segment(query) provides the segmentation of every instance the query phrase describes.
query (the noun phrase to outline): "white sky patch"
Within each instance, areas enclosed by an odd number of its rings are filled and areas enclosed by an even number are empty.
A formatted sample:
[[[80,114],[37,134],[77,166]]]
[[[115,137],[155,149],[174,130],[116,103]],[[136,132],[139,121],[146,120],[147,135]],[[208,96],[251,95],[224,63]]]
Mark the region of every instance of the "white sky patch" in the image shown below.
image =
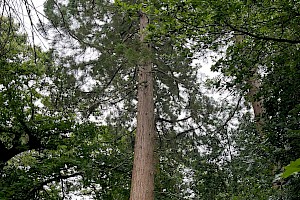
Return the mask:
[[[18,18],[18,20],[21,26],[21,30],[27,33],[30,43],[41,47],[46,50],[49,46],[46,39],[40,33],[38,29],[37,25],[39,22],[43,23],[47,22],[47,20],[44,16],[44,4],[45,0],[30,0],[32,1],[27,1],[30,10],[29,14],[27,11],[24,3],[19,3],[19,8],[15,8],[21,13],[17,13],[23,15],[23,16]]]
[[[199,73],[205,74],[206,76],[206,78],[211,78],[215,77],[220,74],[217,72],[212,72],[210,68],[215,62],[212,57],[216,57],[216,59],[220,58],[221,57],[214,53],[207,53],[207,57],[203,57],[196,59],[194,59],[192,65],[195,65],[200,64],[201,68],[199,69]]]

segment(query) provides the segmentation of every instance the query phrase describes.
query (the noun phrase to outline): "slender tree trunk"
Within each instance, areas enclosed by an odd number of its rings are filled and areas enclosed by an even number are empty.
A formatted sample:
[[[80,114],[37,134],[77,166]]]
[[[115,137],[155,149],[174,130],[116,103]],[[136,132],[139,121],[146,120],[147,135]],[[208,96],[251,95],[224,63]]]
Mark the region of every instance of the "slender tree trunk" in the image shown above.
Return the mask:
[[[154,102],[153,97],[153,88],[152,65],[151,61],[147,57],[149,55],[145,55],[145,59],[141,59],[141,63],[139,67],[138,76],[138,85],[139,83],[138,92],[137,119],[137,129],[135,142],[134,157],[134,161],[133,166],[131,187],[130,200],[154,200],[154,186],[155,164],[154,154],[155,144]],[[144,13],[140,13],[140,39],[142,44],[142,48],[146,49],[149,48],[147,44],[144,43],[145,33],[145,28],[148,23],[148,18]]]
[[[250,90],[248,94],[249,98],[251,102],[254,113],[255,118],[256,122],[256,127],[261,136],[264,136],[262,129],[263,123],[262,117],[263,111],[263,104],[262,106],[263,101],[262,99],[258,99],[256,96],[259,91],[260,84],[258,79],[257,72],[257,68],[255,68],[252,70],[256,72],[254,73],[253,77],[247,82],[250,84]]]
[[[257,94],[259,89],[259,85],[258,80],[250,80],[249,82],[251,86],[249,93],[249,95],[251,99],[251,103],[253,108],[254,114],[256,118],[260,118],[263,112],[262,104],[262,100],[260,99],[255,99],[255,97]]]
[[[260,85],[260,83],[258,77],[258,68],[259,67],[255,66],[252,68],[253,76],[247,81],[250,86],[250,89],[247,95],[250,101],[254,112],[254,116],[256,121],[256,128],[260,135],[263,136],[264,136],[262,129],[263,123],[262,118],[263,110],[263,100],[256,97],[259,91]],[[244,38],[244,35],[237,35],[233,38],[236,43],[239,43],[243,42]]]

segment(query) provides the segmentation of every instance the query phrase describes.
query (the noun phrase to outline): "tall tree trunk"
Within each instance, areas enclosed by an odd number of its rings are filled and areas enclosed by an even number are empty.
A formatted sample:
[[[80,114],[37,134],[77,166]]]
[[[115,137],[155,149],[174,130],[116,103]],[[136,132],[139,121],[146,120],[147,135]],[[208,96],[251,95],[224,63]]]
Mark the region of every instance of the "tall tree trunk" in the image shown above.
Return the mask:
[[[263,110],[263,100],[257,98],[257,95],[259,91],[260,86],[260,82],[258,74],[258,68],[256,64],[251,70],[253,72],[253,76],[247,81],[250,86],[250,89],[247,95],[251,103],[253,110],[256,123],[256,128],[260,135],[263,136],[264,136],[262,129],[263,123],[262,118]],[[236,43],[240,43],[243,42],[244,38],[244,35],[237,34],[234,38],[233,38]]]
[[[260,84],[257,73],[257,69],[255,66],[254,70],[253,68],[254,74],[248,82],[250,86],[250,90],[248,94],[248,96],[251,102],[254,113],[255,118],[256,122],[256,127],[261,136],[264,136],[262,129],[263,123],[262,117],[263,111],[263,104],[262,106],[263,101],[262,99],[258,99],[257,96],[257,95],[259,91]]]
[[[251,103],[253,108],[254,114],[256,118],[260,118],[263,112],[262,104],[262,100],[260,99],[256,99],[255,96],[257,95],[259,88],[259,84],[258,80],[253,79],[249,81],[249,83],[251,86],[250,90],[248,95],[249,95],[251,99]]]
[[[134,157],[134,161],[133,166],[131,187],[130,200],[154,200],[154,186],[155,164],[154,154],[155,144],[155,132],[154,111],[153,88],[152,65],[151,61],[147,57],[149,55],[145,55],[145,59],[141,59],[141,63],[139,67],[138,74],[138,94],[137,117],[137,129],[135,142]],[[148,23],[148,19],[145,13],[140,12],[140,38],[142,45],[142,49],[146,49],[149,48],[145,41],[145,28]]]

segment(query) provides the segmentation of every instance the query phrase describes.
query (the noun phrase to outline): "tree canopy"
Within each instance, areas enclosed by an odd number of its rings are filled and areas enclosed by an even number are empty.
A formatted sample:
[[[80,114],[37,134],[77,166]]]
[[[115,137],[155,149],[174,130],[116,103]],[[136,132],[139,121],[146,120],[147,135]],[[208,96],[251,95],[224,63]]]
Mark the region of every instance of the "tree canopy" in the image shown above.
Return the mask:
[[[49,23],[40,25],[43,32],[52,42],[49,50],[45,51],[36,46],[29,45],[27,35],[20,32],[19,27],[9,16],[0,17],[0,105],[0,199],[67,199],[76,196],[98,199],[129,199],[132,179],[133,156],[137,138],[137,115],[139,102],[138,91],[141,87],[147,88],[150,80],[140,81],[141,68],[147,63],[151,65],[150,73],[153,77],[153,100],[155,136],[155,160],[151,163],[155,168],[154,199],[299,199],[300,117],[299,16],[300,3],[290,0],[278,1],[233,0],[199,1],[192,0],[178,1],[169,0],[155,1],[120,1],[46,0],[44,10]],[[211,70],[219,73],[211,79],[201,77],[201,64],[193,64],[196,59],[212,60]],[[141,17],[147,25],[141,29]]]

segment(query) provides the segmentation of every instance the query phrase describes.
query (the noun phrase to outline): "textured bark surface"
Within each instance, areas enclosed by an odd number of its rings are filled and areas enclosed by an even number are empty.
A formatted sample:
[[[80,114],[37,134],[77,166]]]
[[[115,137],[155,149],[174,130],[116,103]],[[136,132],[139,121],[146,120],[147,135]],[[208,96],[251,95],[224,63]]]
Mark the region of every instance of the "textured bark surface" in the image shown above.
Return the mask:
[[[138,78],[138,82],[139,86],[138,88],[137,129],[135,142],[134,157],[133,169],[132,174],[131,187],[130,200],[154,200],[154,183],[155,165],[154,152],[155,144],[154,111],[153,88],[152,64],[146,57],[141,63],[139,67]],[[144,30],[148,23],[148,18],[144,13],[140,13],[140,39],[142,43],[144,42],[145,34]],[[146,49],[148,47],[144,44]]]
[[[263,105],[262,99],[257,99],[256,96],[259,90],[260,84],[258,79],[255,72],[255,74],[249,82],[249,83],[251,87],[249,92],[248,95],[251,101],[252,107],[253,109],[256,122],[256,127],[261,136],[263,136],[262,128],[263,124],[262,118],[263,110]]]
[[[249,96],[250,96],[253,109],[255,117],[258,118],[262,115],[263,111],[262,104],[262,100],[260,99],[255,99],[255,97],[257,94],[258,93],[260,84],[259,84],[258,80],[252,79],[254,80],[249,81],[249,82],[251,86],[250,93],[249,91]]]
[[[256,66],[252,66],[254,67],[250,70],[253,72],[253,76],[247,81],[250,86],[250,89],[247,95],[249,100],[250,100],[253,110],[255,119],[256,121],[256,128],[261,136],[263,137],[264,135],[262,129],[263,124],[262,115],[264,111],[263,106],[263,99],[257,99],[257,97],[256,97],[259,91],[260,86],[260,82],[258,74],[258,67]],[[240,43],[243,42],[244,38],[244,35],[237,35],[233,38],[236,43]]]
[[[253,66],[253,67],[251,70],[252,73],[253,71],[253,76],[248,80],[247,81],[250,86],[250,89],[247,95],[251,103],[253,109],[256,122],[257,129],[262,135],[262,127],[263,123],[261,119],[263,112],[263,100],[261,99],[257,99],[256,97],[259,91],[260,86],[260,82],[258,74],[258,68],[257,66]],[[243,42],[245,35],[239,34],[238,34],[234,36],[233,39],[235,43],[239,43]]]

